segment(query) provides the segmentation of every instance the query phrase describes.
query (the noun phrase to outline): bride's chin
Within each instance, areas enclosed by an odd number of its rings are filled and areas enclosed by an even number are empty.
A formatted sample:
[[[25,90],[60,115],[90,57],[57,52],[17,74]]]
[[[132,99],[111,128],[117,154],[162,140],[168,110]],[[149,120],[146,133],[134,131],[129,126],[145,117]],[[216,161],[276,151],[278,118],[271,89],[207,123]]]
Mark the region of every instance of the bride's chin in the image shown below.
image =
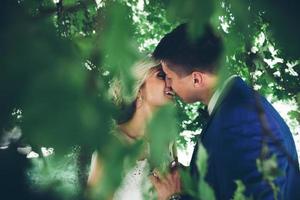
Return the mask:
[[[173,102],[173,96],[166,95],[165,98],[165,104],[167,104]]]
[[[174,96],[172,95],[165,95],[166,98],[170,100],[172,100]]]

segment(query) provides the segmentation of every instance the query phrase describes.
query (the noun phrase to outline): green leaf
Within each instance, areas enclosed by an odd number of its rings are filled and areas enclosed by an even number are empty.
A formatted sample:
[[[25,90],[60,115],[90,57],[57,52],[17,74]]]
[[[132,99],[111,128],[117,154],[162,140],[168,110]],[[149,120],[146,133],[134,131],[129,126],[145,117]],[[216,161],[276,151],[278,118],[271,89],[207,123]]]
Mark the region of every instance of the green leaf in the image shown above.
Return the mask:
[[[178,134],[178,125],[176,117],[176,111],[174,105],[168,104],[158,110],[154,115],[148,126],[147,130],[147,135],[149,139],[150,145],[150,162],[153,167],[160,167],[165,170],[167,170],[170,162],[172,158],[170,158],[170,152],[169,148],[170,144],[175,142]]]
[[[134,81],[131,72],[131,68],[138,58],[139,58],[138,49],[135,42],[134,43],[132,21],[130,17],[130,12],[128,7],[118,2],[115,2],[108,5],[106,15],[106,21],[101,38],[101,47],[103,55],[103,66],[110,72],[118,77],[124,87],[122,92],[122,96],[129,101],[132,100],[132,96],[133,86]]]
[[[209,199],[213,200],[216,199],[215,196],[214,192],[211,186],[205,181],[205,177],[207,172],[207,168],[208,158],[207,152],[203,145],[201,144],[199,144],[197,156],[197,165],[200,177],[198,186],[199,196],[202,199]]]
[[[232,200],[250,200],[253,198],[249,198],[244,195],[246,188],[242,181],[240,180],[236,180],[235,182],[237,186],[236,191],[235,189],[234,195]]]
[[[214,200],[216,199],[215,196],[214,192],[211,186],[209,186],[209,185],[202,177],[199,182],[199,187],[198,185],[199,191],[199,195],[200,199],[205,199]]]
[[[256,164],[257,162],[257,167],[259,172],[262,173],[264,179],[268,181],[273,181],[278,177],[283,175],[283,173],[279,168],[277,162],[276,155],[272,155],[270,158],[262,160],[261,159],[257,159]]]
[[[214,13],[217,1],[216,3],[214,0],[196,0],[186,1],[177,0],[173,1],[170,1],[170,2],[167,9],[168,13],[168,16],[171,21],[184,21],[182,22],[188,21],[189,23],[189,29],[188,29],[192,39],[195,38],[203,33],[203,29],[204,25],[208,24],[210,21]]]
[[[197,165],[199,172],[201,176],[201,177],[205,177],[205,176],[207,172],[207,165],[208,157],[207,152],[203,145],[201,144],[199,144],[199,146],[197,156]]]

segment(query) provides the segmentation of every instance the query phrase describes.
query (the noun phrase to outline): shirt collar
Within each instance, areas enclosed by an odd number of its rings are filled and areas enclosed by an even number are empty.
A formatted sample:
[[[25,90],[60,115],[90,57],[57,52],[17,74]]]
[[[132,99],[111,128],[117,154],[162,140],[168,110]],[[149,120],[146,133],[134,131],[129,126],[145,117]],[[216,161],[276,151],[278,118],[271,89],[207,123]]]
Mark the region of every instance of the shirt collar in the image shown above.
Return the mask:
[[[208,104],[207,110],[208,108],[208,113],[210,116],[212,112],[216,105],[216,104],[220,97],[223,91],[227,85],[233,78],[237,77],[237,75],[233,75],[231,76],[224,81],[224,84],[215,91]]]

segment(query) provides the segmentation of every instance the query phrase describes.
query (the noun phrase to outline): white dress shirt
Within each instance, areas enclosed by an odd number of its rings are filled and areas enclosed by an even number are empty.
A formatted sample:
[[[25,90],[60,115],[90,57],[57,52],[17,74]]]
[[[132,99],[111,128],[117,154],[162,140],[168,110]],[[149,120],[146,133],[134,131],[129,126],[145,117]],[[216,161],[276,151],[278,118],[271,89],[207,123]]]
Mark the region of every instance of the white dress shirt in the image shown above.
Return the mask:
[[[233,75],[231,76],[224,81],[224,84],[215,91],[208,104],[207,110],[208,108],[208,113],[210,116],[212,112],[216,105],[216,104],[225,88],[228,84],[233,78],[237,77],[237,75]]]

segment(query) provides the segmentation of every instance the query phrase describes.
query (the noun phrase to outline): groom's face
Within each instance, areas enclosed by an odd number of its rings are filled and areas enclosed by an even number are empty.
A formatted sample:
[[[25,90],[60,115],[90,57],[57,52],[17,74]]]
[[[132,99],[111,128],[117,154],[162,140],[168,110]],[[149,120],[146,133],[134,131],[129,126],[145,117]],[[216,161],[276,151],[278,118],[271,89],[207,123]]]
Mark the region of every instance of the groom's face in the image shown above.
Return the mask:
[[[166,84],[166,86],[172,89],[184,102],[188,103],[192,103],[198,101],[197,97],[196,97],[194,88],[193,84],[193,80],[192,75],[186,75],[182,76],[177,73],[171,69],[170,69],[169,65],[165,62],[162,62],[162,68],[166,75],[166,80],[165,78]]]

